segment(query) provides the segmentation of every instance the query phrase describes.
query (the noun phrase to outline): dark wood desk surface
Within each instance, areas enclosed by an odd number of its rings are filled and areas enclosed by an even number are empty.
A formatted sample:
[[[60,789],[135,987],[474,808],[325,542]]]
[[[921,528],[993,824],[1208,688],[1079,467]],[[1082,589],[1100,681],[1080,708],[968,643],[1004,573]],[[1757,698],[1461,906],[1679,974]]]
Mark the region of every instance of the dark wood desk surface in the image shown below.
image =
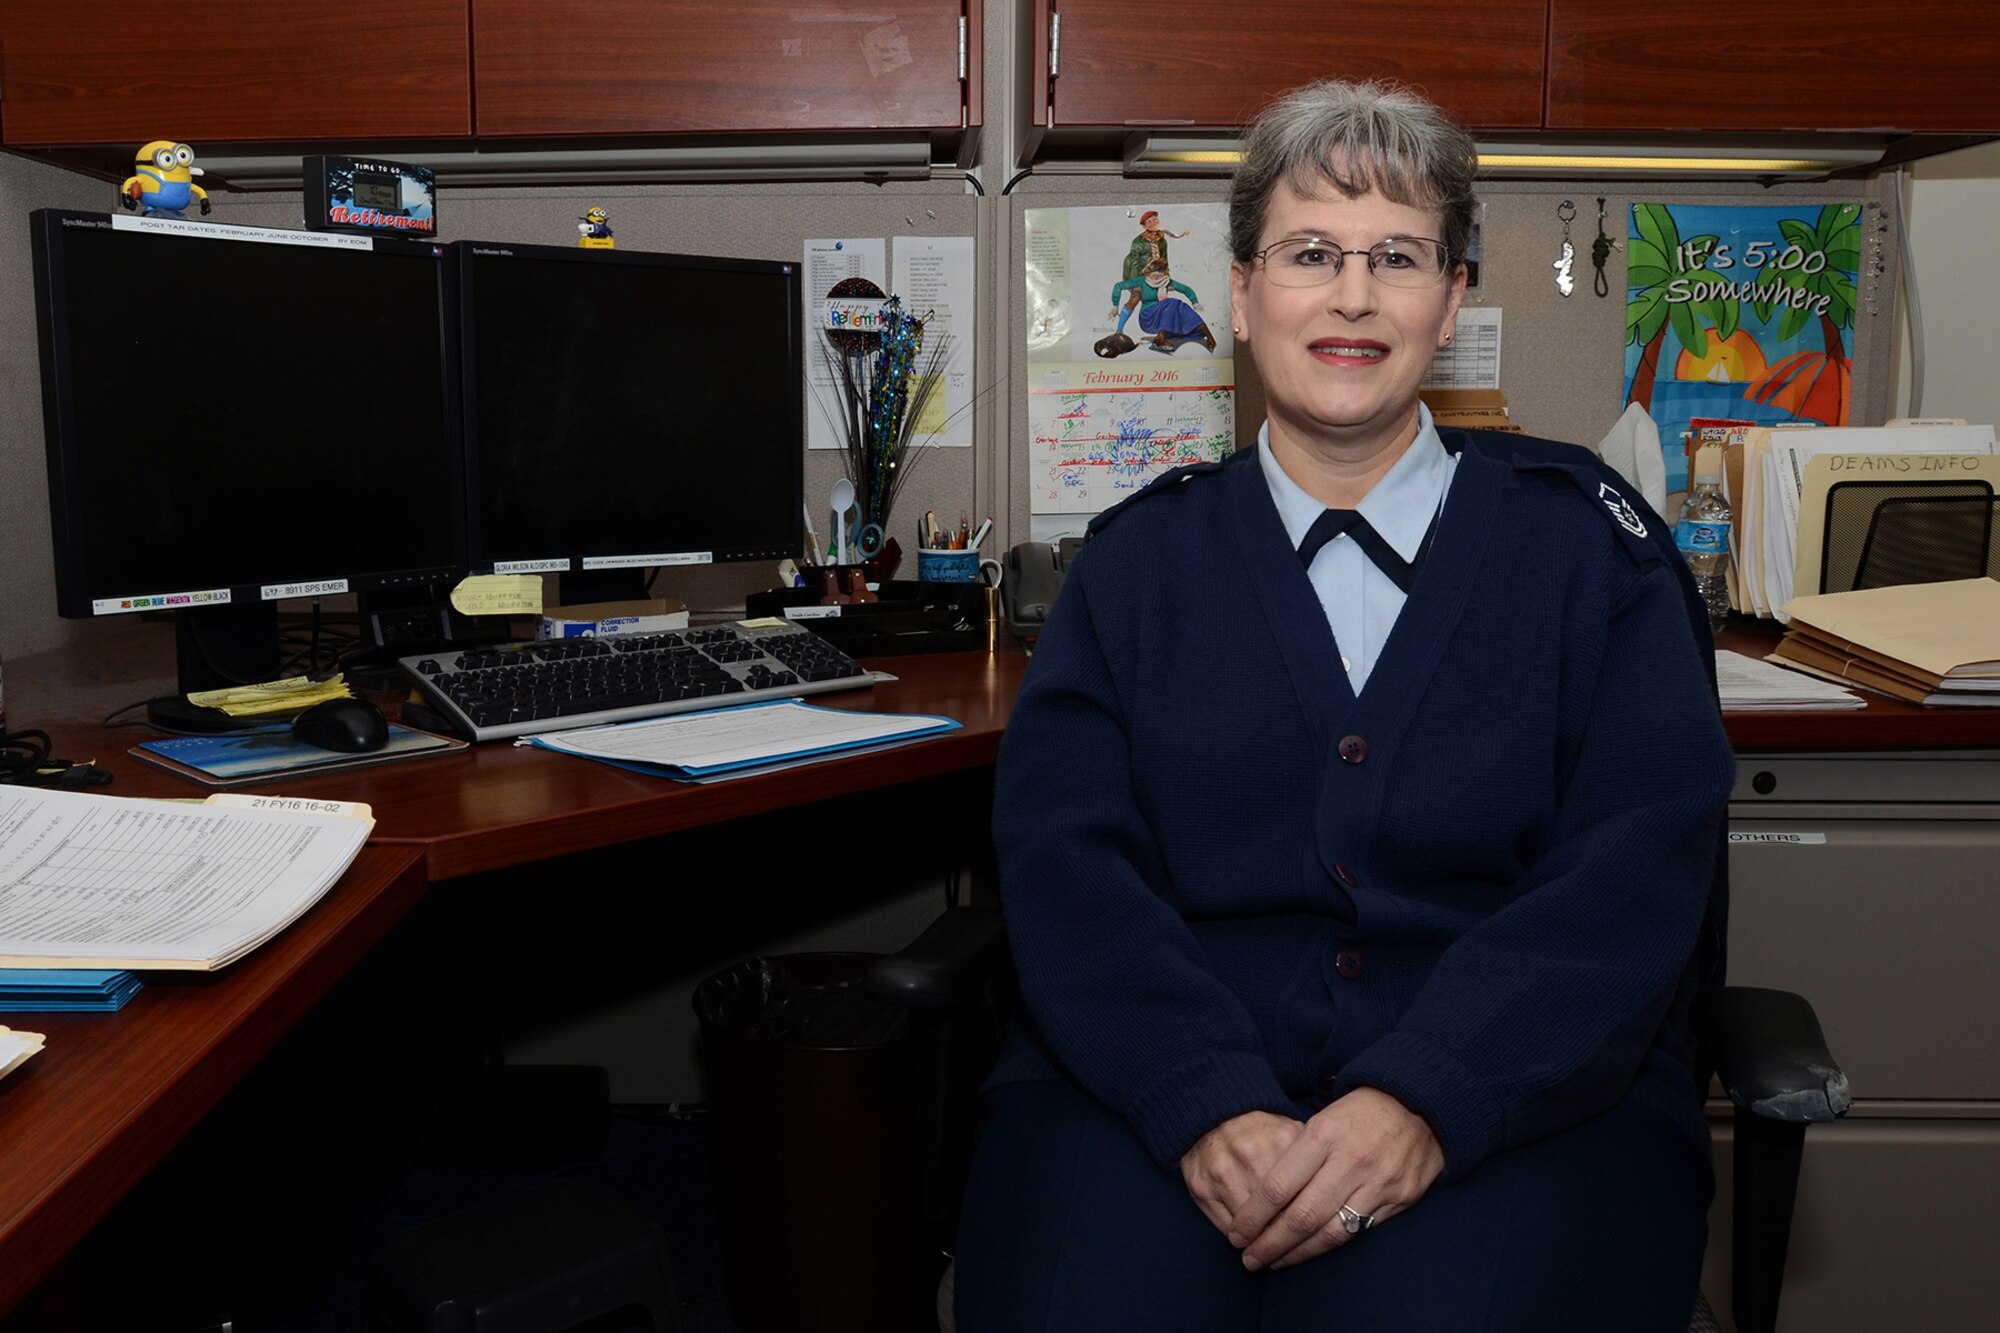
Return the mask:
[[[117,1014],[4,1014],[8,1026],[45,1033],[48,1047],[0,1082],[0,1315],[12,1308],[272,1047],[421,898],[426,882],[416,849],[370,846],[324,898],[277,938],[219,974],[149,974],[141,991]]]
[[[417,848],[433,881],[507,867],[992,764],[1028,658],[1012,648],[997,653],[961,652],[874,659],[868,664],[899,678],[870,688],[813,696],[812,703],[830,707],[950,716],[963,727],[935,739],[764,776],[704,785],[682,784],[544,751],[493,742],[446,755],[259,785],[253,790],[368,802],[378,821],[374,842]],[[102,728],[98,720],[114,709],[169,687],[160,672],[171,667],[171,645],[154,625],[116,628],[96,653],[71,649],[7,662],[7,702],[13,725],[38,727],[52,734],[60,757],[94,758],[115,775],[114,794],[137,796],[198,796],[206,790],[129,758],[129,747],[156,734],[143,727]]]

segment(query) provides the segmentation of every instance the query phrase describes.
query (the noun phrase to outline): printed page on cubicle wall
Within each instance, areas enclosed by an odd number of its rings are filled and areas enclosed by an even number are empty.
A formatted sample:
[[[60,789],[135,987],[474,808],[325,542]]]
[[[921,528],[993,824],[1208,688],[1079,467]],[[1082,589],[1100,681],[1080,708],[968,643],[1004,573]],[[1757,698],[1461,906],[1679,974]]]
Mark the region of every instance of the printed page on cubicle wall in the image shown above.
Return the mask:
[[[1040,541],[1081,532],[1089,518],[1170,468],[1228,457],[1236,446],[1226,204],[1138,201],[1125,206],[1031,209],[1025,214],[1029,453],[1031,534]]]
[[[840,282],[857,278],[902,301],[904,311],[923,321],[924,347],[917,357],[918,366],[926,365],[933,350],[942,347],[947,352],[938,373],[942,378],[925,403],[924,415],[912,424],[912,443],[917,446],[971,447],[975,313],[975,238],[968,236],[901,236],[891,239],[879,237],[808,239],[804,247],[805,348],[808,406],[807,447],[818,450],[846,449],[845,408],[836,372],[824,354],[829,295]]]

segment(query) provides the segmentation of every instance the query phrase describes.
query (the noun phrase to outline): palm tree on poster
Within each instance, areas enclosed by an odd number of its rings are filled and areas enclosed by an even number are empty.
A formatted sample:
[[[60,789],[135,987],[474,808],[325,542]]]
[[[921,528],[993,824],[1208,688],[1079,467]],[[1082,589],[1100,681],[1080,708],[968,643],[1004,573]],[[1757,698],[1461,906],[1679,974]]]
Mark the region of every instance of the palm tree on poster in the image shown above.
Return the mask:
[[[1668,300],[1670,283],[1704,271],[1705,261],[1720,239],[1715,234],[1682,239],[1667,205],[1639,203],[1633,205],[1633,216],[1640,235],[1628,242],[1628,279],[1627,346],[1643,345],[1627,399],[1650,411],[1666,329],[1671,325],[1682,346],[1697,359],[1707,355],[1708,328],[1725,341],[1735,333],[1741,312],[1738,302],[1716,299],[1676,302]]]
[[[1823,206],[1813,226],[1795,219],[1780,219],[1779,226],[1787,245],[1770,265],[1777,282],[1790,291],[1808,293],[1814,301],[1788,305],[1779,323],[1776,340],[1781,344],[1799,335],[1815,312],[1819,317],[1823,352],[1797,352],[1772,366],[1745,386],[1744,397],[1829,426],[1847,423],[1851,394],[1851,365],[1842,338],[1842,329],[1852,321],[1859,267],[1858,203]],[[1759,319],[1768,321],[1776,305],[1776,298],[1752,302]]]

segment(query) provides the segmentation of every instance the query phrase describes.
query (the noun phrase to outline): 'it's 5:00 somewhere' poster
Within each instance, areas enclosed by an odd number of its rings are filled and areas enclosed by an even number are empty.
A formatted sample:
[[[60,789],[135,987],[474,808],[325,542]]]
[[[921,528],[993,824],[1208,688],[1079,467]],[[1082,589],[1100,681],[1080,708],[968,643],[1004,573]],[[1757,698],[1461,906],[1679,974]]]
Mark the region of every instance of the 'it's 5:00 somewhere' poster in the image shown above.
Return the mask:
[[[1624,402],[1645,407],[1658,425],[1667,463],[1666,491],[1685,490],[1688,470],[1680,439],[1692,417],[1728,418],[1766,424],[1804,419],[1830,426],[1848,425],[1851,396],[1851,361],[1860,249],[1860,204],[1729,206],[1634,203],[1631,208]]]

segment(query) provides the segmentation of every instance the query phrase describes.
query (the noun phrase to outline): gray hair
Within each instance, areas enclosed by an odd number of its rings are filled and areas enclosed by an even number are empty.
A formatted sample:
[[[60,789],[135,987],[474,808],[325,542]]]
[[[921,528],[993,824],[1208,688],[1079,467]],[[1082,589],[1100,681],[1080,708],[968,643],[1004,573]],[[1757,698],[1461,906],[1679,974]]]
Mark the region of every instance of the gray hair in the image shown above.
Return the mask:
[[[1241,161],[1232,180],[1229,207],[1230,246],[1235,260],[1250,263],[1280,180],[1303,198],[1325,198],[1328,185],[1352,200],[1372,191],[1394,203],[1442,213],[1448,267],[1463,260],[1469,247],[1476,203],[1473,187],[1478,155],[1471,134],[1422,97],[1403,88],[1376,82],[1348,83],[1329,79],[1294,90],[1265,108],[1246,134]]]

